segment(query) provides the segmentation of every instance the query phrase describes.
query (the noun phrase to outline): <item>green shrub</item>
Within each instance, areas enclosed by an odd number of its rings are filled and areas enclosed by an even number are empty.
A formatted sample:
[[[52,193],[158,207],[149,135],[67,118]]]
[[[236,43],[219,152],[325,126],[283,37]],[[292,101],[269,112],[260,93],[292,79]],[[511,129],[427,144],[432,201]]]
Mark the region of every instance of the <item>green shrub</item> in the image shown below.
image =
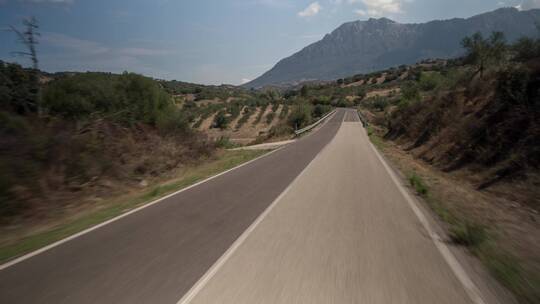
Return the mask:
[[[412,186],[419,195],[426,196],[428,193],[428,188],[425,184],[420,176],[413,172],[409,177],[409,182],[411,186]]]
[[[312,105],[308,104],[309,103],[302,102],[302,103],[295,105],[289,117],[289,125],[294,128],[297,129],[301,128],[308,125],[312,120]]]
[[[230,149],[235,147],[237,145],[232,142],[231,142],[229,137],[221,136],[216,141],[215,145],[219,148]]]
[[[178,110],[173,110],[159,113],[156,120],[156,126],[162,134],[170,134],[180,132],[186,133],[190,130],[188,120],[184,113]]]
[[[17,112],[19,114],[25,114],[37,111],[38,102],[37,93],[38,83],[36,74],[28,70],[17,64],[7,63],[0,60],[0,110],[11,111]]]
[[[519,68],[509,68],[509,69],[499,72],[497,79],[497,84],[496,88],[497,98],[502,102],[508,103],[516,105],[521,104],[523,105],[536,102],[536,100],[529,100],[528,91],[528,87],[530,76],[526,70]]]
[[[487,234],[486,230],[483,226],[469,222],[464,222],[455,225],[450,229],[451,237],[454,242],[458,244],[472,247],[477,246],[483,243],[487,238]]]
[[[441,75],[437,72],[422,72],[419,79],[418,84],[419,89],[423,91],[431,91],[438,87],[441,83],[442,79]]]
[[[79,119],[87,117],[92,114],[100,115],[111,118],[115,121],[130,125],[140,122],[155,124],[161,113],[170,111],[175,107],[171,98],[154,80],[137,74],[126,73],[119,75],[100,73],[82,73],[54,81],[45,87],[43,94],[43,105],[52,115],[58,115],[70,119]]]
[[[314,106],[313,111],[313,117],[318,118],[322,117],[324,115],[332,110],[332,107],[329,105],[318,104]]]
[[[290,126],[286,124],[281,123],[279,124],[274,126],[269,130],[268,134],[268,138],[279,137],[280,137],[292,134],[294,130]]]
[[[413,101],[420,100],[421,96],[418,88],[416,84],[409,82],[407,83],[401,87],[402,98],[409,101]]]
[[[389,104],[389,102],[387,98],[379,96],[377,96],[372,103],[374,108],[379,111],[384,111],[385,109]]]
[[[223,111],[219,111],[214,118],[212,125],[213,128],[226,129],[228,125],[229,122],[225,112]]]
[[[534,58],[540,57],[540,40],[535,40],[525,37],[518,40],[512,47],[513,54],[514,60],[522,62],[530,60]]]

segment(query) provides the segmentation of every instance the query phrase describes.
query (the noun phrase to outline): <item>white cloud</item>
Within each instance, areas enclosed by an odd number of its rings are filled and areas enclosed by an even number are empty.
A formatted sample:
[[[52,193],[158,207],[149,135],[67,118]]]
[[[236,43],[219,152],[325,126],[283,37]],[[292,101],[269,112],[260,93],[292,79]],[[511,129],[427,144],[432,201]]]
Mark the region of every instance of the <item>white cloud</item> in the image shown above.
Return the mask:
[[[403,0],[347,0],[352,3],[360,2],[364,4],[365,8],[364,9],[360,9],[353,11],[357,14],[361,16],[381,16],[387,14],[395,14],[403,12],[402,8],[402,4]],[[540,0],[533,0],[536,1],[540,1]]]
[[[242,78],[240,83],[241,85],[247,83],[251,81],[251,79],[243,78]]]
[[[520,10],[527,10],[531,9],[540,8],[540,0],[523,0],[522,3],[515,7],[518,8]]]
[[[322,8],[320,4],[317,2],[313,2],[307,7],[303,10],[299,12],[298,11],[298,16],[303,17],[309,17],[314,16],[318,14]]]

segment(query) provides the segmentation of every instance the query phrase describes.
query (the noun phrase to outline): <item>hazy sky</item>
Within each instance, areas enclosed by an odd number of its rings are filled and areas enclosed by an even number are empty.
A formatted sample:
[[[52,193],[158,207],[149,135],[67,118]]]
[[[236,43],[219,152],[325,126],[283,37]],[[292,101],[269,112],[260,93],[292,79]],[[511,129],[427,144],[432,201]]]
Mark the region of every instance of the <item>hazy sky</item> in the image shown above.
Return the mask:
[[[540,0],[322,0],[316,1],[266,0],[30,0],[0,0],[0,59],[26,64],[23,59],[11,56],[10,52],[21,49],[12,33],[5,30],[9,25],[19,25],[22,18],[33,15],[39,19],[42,34],[39,47],[40,67],[51,72],[68,70],[121,72],[125,70],[159,78],[172,79],[209,84],[237,84],[260,75],[282,58],[290,55],[307,45],[318,40],[344,22],[384,16],[400,22],[422,22],[434,19],[445,19],[455,17],[466,17],[505,6],[520,6],[523,10],[540,6]]]

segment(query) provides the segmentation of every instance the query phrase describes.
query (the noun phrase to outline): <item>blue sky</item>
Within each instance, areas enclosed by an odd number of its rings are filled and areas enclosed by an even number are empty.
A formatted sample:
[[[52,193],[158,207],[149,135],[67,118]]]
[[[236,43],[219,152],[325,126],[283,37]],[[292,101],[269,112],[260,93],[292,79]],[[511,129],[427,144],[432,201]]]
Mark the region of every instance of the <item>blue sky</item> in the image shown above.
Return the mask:
[[[0,59],[28,64],[21,58],[13,57],[10,53],[20,49],[13,34],[5,30],[9,25],[19,25],[23,17],[33,15],[39,19],[42,35],[39,46],[40,68],[49,71],[86,71],[135,72],[158,78],[173,79],[206,84],[236,84],[257,77],[283,58],[318,40],[344,22],[373,17],[387,17],[400,22],[418,22],[456,17],[466,17],[505,6],[519,6],[524,9],[540,7],[540,0],[321,0],[315,1],[267,0],[31,0],[0,0]]]

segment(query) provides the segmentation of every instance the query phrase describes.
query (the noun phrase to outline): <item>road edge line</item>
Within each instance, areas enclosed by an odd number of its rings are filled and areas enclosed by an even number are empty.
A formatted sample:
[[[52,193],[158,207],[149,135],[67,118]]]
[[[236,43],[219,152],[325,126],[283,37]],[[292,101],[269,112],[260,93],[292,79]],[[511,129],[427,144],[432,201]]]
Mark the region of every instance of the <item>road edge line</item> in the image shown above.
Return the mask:
[[[464,269],[455,256],[437,233],[434,231],[426,217],[417,204],[412,198],[408,191],[403,187],[395,173],[389,166],[379,152],[373,145],[368,137],[368,141],[371,148],[375,153],[380,162],[381,162],[394,183],[397,187],[420,222],[429,235],[441,255],[464,288],[471,301],[476,304],[486,304],[481,292]]]
[[[247,239],[249,236],[255,229],[266,217],[283,197],[287,194],[300,177],[310,168],[315,161],[322,153],[335,139],[337,134],[343,125],[342,122],[333,138],[328,142],[322,148],[306,166],[294,179],[254,221],[232,244],[225,252],[181,298],[176,304],[187,304],[191,302],[214,276],[236,251]]]
[[[108,220],[83,230],[65,238],[59,240],[43,247],[8,261],[0,265],[0,271],[1,271],[49,250],[100,228],[119,220],[127,216],[154,205],[164,200],[188,190],[206,182],[210,181],[223,175],[247,165],[258,160],[268,156],[284,148],[286,146],[283,146],[270,151],[258,157],[222,172],[216,174],[179,190],[157,199],[149,202],[127,212],[119,215]]]

